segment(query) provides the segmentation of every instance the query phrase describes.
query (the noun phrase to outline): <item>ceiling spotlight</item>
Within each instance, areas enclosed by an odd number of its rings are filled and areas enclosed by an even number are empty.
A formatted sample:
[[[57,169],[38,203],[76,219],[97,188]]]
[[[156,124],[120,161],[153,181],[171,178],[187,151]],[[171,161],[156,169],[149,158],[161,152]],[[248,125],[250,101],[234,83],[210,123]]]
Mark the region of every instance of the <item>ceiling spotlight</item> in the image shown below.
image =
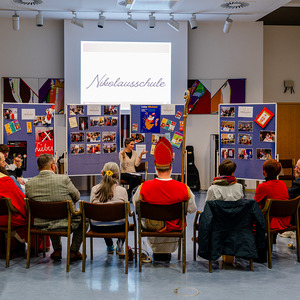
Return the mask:
[[[38,27],[42,27],[43,25],[43,16],[40,10],[36,16],[36,26]]]
[[[153,12],[149,15],[149,28],[155,28],[156,19]]]
[[[223,32],[225,33],[229,33],[230,30],[233,22],[233,20],[228,16],[225,21],[224,27],[223,28]]]
[[[130,27],[135,30],[137,30],[137,22],[133,20],[131,15],[129,12],[128,15],[129,16],[125,23]]]
[[[105,27],[104,26],[105,16],[104,16],[102,11],[99,15],[98,23],[98,27],[101,28]]]
[[[169,20],[167,24],[174,29],[174,30],[179,31],[179,24],[178,22],[174,20],[174,16],[171,14],[170,13],[171,18]]]
[[[12,17],[12,22],[13,30],[18,31],[20,30],[20,24],[19,19],[20,21],[19,16],[19,14],[18,16],[16,10],[15,13]]]
[[[189,20],[190,25],[191,29],[197,29],[198,27],[197,23],[196,16],[195,14],[192,14],[192,16]]]
[[[73,17],[71,21],[71,23],[78,26],[83,28],[84,27],[83,24],[82,20],[78,19],[76,14],[77,13],[73,12]]]

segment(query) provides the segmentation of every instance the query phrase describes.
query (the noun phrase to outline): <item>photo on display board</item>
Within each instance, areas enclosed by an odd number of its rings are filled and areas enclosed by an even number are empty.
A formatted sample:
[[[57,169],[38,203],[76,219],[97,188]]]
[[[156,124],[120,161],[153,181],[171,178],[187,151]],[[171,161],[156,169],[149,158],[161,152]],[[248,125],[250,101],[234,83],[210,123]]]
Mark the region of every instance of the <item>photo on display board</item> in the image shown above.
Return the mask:
[[[251,134],[239,134],[238,137],[238,143],[242,145],[252,145],[252,143],[253,135]]]
[[[221,144],[235,144],[235,134],[221,134]]]
[[[117,115],[117,106],[111,105],[105,105],[104,108],[104,115]]]
[[[79,130],[87,130],[88,128],[88,117],[79,117],[79,126],[78,124]]]
[[[265,149],[257,148],[256,151],[257,156],[255,157],[260,160],[264,160],[271,159],[272,155],[272,150],[270,149]]]
[[[118,122],[118,117],[104,117],[104,122],[105,126],[117,126]]]
[[[233,121],[221,121],[221,131],[224,131],[231,132],[235,131],[235,122]]]
[[[110,132],[104,131],[106,132],[102,132],[102,142],[115,142],[116,140],[116,132]]]
[[[35,116],[33,120],[33,125],[36,126],[43,126],[44,123],[45,125],[45,120],[46,116]]]
[[[221,151],[221,158],[224,159],[234,159],[235,157],[235,149],[233,148],[222,148]]]
[[[238,124],[238,131],[254,132],[253,131],[253,122],[251,121],[239,121]]]
[[[240,159],[244,159],[248,160],[249,159],[253,159],[253,149],[251,148],[239,148],[238,151],[238,158]]]
[[[77,155],[78,154],[84,154],[85,152],[85,148],[84,144],[71,144],[70,149],[70,153],[73,154]]]
[[[69,108],[69,115],[83,115],[84,113],[84,106],[82,105],[70,105]]]
[[[102,116],[98,116],[100,117],[90,117],[90,126],[92,127],[103,126],[104,124],[104,117]]]
[[[152,144],[155,145],[157,144],[159,140],[163,137],[165,137],[165,135],[163,134],[152,134]]]
[[[87,132],[86,135],[86,142],[100,142],[101,140],[101,133],[99,132]]]
[[[116,143],[104,143],[103,146],[103,153],[112,153],[116,152]]]
[[[131,135],[131,139],[132,137],[135,141],[135,143],[145,143],[145,134],[143,133],[134,133],[132,134]]]
[[[231,117],[231,118],[235,117],[235,107],[226,106],[222,106],[220,109],[220,116],[223,117]]]
[[[17,112],[17,108],[10,108],[6,109],[3,109],[3,118],[5,119],[9,119],[13,120],[14,119],[18,119]]]
[[[71,140],[72,144],[74,142],[84,142],[85,138],[84,137],[84,132],[71,132]]]
[[[101,152],[101,144],[87,144],[87,146],[86,153],[89,154],[100,154]]]
[[[21,159],[21,164],[22,162],[21,169],[26,171],[27,163],[27,141],[9,141],[8,140],[7,145],[10,149],[8,158],[12,160],[12,161],[17,157]]]
[[[265,142],[275,142],[275,131],[260,131],[260,141]]]

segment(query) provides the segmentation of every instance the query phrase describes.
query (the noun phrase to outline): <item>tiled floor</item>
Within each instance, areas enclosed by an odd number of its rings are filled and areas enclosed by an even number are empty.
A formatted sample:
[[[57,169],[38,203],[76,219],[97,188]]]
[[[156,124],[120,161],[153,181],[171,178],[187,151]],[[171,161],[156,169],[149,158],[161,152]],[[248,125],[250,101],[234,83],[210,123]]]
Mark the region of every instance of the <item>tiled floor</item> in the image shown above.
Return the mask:
[[[296,263],[296,250],[288,249],[287,244],[290,240],[279,237],[273,253],[273,269],[268,269],[266,264],[254,264],[254,272],[249,271],[247,261],[241,261],[234,267],[226,266],[222,264],[221,260],[213,264],[213,273],[208,273],[208,262],[197,257],[197,262],[193,262],[191,237],[194,214],[188,217],[187,242],[187,269],[184,275],[181,271],[181,265],[176,258],[176,252],[172,257],[171,264],[143,264],[142,274],[138,272],[138,268],[134,263],[130,263],[128,276],[124,272],[124,262],[115,255],[107,255],[104,241],[100,239],[94,239],[94,262],[90,262],[89,247],[85,273],[81,273],[81,262],[72,263],[68,274],[65,270],[66,255],[64,251],[62,262],[51,262],[48,252],[46,258],[39,257],[31,259],[31,269],[25,269],[26,262],[24,258],[13,259],[9,268],[5,270],[5,261],[0,259],[0,299],[90,299],[177,299],[181,294],[190,295],[198,294],[194,298],[203,299],[290,299],[299,299],[300,263]],[[202,209],[205,197],[205,192],[196,195],[198,209]],[[82,199],[87,200],[88,196],[82,195]],[[132,238],[129,245],[133,245]]]

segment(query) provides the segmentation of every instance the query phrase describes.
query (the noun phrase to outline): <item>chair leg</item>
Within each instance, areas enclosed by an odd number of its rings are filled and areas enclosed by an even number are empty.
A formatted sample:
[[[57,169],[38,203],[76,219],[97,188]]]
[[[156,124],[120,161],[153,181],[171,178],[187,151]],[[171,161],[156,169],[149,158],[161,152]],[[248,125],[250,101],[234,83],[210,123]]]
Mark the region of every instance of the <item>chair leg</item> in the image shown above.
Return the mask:
[[[183,238],[182,245],[182,263],[183,273],[185,273],[186,265],[186,244],[185,233]]]
[[[193,258],[195,262],[196,260],[196,237],[194,234],[193,241]]]
[[[35,255],[37,258],[38,254],[38,235],[35,235]]]
[[[26,268],[29,268],[30,264],[30,259],[31,243],[31,238],[30,229],[28,229],[27,246],[27,257]]]
[[[209,260],[209,272],[212,273],[212,262],[213,261]]]
[[[70,260],[70,234],[69,232],[67,239],[67,244],[68,242],[67,247],[67,259],[66,272],[69,272]]]
[[[300,262],[300,240],[299,231],[297,228],[296,232],[296,236],[297,252],[297,261]]]
[[[135,253],[134,251],[135,261],[135,265],[137,265],[137,234],[136,229],[135,227],[134,234],[134,241],[135,251],[134,249]]]
[[[11,240],[11,234],[10,230],[7,234],[7,240],[6,255],[6,268],[8,268],[9,267],[10,257]]]
[[[139,251],[139,272],[143,271],[142,270],[142,263],[141,258],[142,246],[141,241],[140,228],[139,230],[139,239],[138,237],[139,248],[138,253]]]
[[[127,231],[127,236],[125,238],[125,274],[128,274],[128,233]]]
[[[253,271],[253,259],[250,259],[250,271]]]
[[[267,236],[268,250],[268,268],[272,269],[272,248],[271,235],[269,235]]]
[[[46,246],[45,248],[46,240],[46,238],[44,234],[43,236],[43,255],[44,259],[46,255],[45,256],[46,250],[45,252],[46,248],[45,250]]]
[[[82,261],[82,272],[85,272],[85,268],[86,256],[86,238],[83,232],[83,242],[82,240],[83,246],[83,252],[82,256],[83,254]]]
[[[91,236],[90,241],[90,257],[92,258],[90,258],[92,262],[93,258],[93,239]]]
[[[178,245],[178,260],[180,260],[181,256],[181,238],[179,238]]]

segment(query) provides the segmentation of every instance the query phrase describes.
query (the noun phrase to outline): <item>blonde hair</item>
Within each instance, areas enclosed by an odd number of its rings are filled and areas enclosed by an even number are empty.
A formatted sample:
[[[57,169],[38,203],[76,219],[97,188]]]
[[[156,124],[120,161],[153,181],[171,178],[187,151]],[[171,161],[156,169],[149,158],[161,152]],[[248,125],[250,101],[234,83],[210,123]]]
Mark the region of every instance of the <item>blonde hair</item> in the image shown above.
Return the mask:
[[[113,190],[112,188],[114,184],[118,184],[119,170],[119,166],[114,162],[109,162],[104,165],[104,166],[102,170],[103,179],[101,180],[99,188],[96,190],[95,194],[96,198],[98,198],[100,202],[104,203],[113,198]]]

